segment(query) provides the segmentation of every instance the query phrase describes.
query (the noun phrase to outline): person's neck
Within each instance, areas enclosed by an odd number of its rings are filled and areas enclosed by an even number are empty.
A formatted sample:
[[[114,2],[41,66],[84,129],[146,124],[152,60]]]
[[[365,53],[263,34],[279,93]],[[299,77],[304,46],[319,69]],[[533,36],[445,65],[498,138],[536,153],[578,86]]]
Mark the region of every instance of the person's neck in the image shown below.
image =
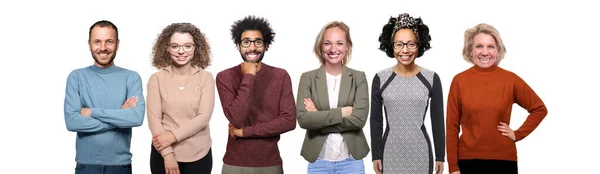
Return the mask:
[[[394,66],[394,71],[399,75],[405,77],[410,77],[416,74],[420,69],[419,65],[418,67],[414,62],[408,65],[404,65],[398,62],[396,66]]]
[[[175,65],[172,65],[173,74],[179,76],[184,76],[189,75],[192,69],[192,67],[190,63],[187,63],[187,64],[179,66]]]
[[[342,73],[342,71],[343,65],[341,63],[335,64],[325,63],[325,69],[327,73],[331,75],[336,76]]]
[[[260,71],[262,66],[262,62],[258,62],[257,65],[257,72],[259,72]]]

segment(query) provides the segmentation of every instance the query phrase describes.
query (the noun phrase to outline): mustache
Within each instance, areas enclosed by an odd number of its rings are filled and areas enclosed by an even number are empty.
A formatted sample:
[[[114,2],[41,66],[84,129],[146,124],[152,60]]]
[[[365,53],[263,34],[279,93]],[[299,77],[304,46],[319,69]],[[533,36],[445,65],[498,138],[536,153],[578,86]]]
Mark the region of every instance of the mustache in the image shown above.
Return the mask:
[[[256,54],[262,54],[262,52],[260,51],[255,50],[251,51],[246,51],[245,54],[253,53]]]
[[[96,52],[97,54],[101,54],[105,53],[108,54],[112,52],[108,50],[101,50]]]

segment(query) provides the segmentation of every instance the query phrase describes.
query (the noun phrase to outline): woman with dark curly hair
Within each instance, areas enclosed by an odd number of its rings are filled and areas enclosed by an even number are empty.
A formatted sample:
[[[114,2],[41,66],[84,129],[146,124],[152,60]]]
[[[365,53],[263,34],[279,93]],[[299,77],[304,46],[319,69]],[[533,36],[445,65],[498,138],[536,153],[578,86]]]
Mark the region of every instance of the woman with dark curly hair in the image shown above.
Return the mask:
[[[196,27],[189,23],[173,23],[165,28],[159,35],[153,47],[152,65],[160,70],[150,77],[147,88],[147,111],[148,123],[153,136],[150,163],[152,173],[182,174],[191,173],[211,173],[212,167],[211,142],[209,127],[209,122],[213,111],[215,90],[215,83],[212,73],[203,70],[210,64],[210,48],[203,33]]]
[[[431,48],[429,30],[420,18],[414,18],[405,13],[395,18],[391,17],[383,29],[379,38],[380,50],[384,51],[389,58],[395,58],[397,62],[395,66],[379,71],[375,76],[372,83],[371,104],[371,116],[370,120],[373,166],[376,173],[415,173],[430,174],[434,172],[434,165],[436,174],[441,174],[443,170],[445,135],[444,131],[443,98],[442,88],[439,76],[435,72],[415,64],[415,59],[420,57]],[[425,115],[429,106],[432,124],[435,153],[435,165],[430,141],[424,123]],[[386,129],[383,129],[383,116],[382,107],[385,113]],[[431,107],[429,102],[431,98]]]

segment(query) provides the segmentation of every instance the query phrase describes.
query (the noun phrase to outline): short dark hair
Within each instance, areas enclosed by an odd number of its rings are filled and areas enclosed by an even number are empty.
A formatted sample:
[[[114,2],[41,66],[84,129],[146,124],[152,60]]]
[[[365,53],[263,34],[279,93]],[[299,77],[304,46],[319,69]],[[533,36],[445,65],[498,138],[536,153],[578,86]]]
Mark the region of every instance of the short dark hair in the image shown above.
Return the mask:
[[[101,20],[96,22],[91,26],[89,30],[88,41],[91,39],[91,33],[93,29],[93,28],[98,27],[110,27],[114,29],[115,31],[117,40],[119,40],[118,37],[118,30],[116,26],[112,22],[105,20]]]
[[[244,31],[251,30],[256,30],[260,31],[263,37],[263,41],[265,42],[266,46],[269,46],[274,40],[275,34],[267,20],[261,17],[257,17],[252,15],[250,16],[246,16],[244,19],[236,21],[231,27],[231,31],[232,39],[236,45],[241,43],[241,36]]]
[[[400,14],[398,18],[390,17],[387,24],[383,25],[382,32],[379,38],[380,45],[379,50],[384,51],[388,57],[392,58],[396,57],[394,55],[393,45],[392,41],[395,36],[396,32],[400,29],[411,29],[416,32],[416,36],[418,43],[418,51],[417,58],[422,56],[425,52],[431,48],[430,44],[431,38],[428,26],[424,24],[421,18],[414,18],[409,16],[408,14],[404,13],[405,14]],[[401,26],[398,29],[397,23],[400,18],[409,18],[415,22],[407,26]]]

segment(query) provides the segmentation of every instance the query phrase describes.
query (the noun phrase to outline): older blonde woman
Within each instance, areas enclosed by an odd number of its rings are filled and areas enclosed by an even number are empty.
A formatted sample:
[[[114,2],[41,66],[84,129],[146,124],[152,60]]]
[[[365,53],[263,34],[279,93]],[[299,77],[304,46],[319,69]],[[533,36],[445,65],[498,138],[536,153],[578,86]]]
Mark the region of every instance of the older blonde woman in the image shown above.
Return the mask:
[[[514,73],[499,67],[498,65],[506,53],[506,49],[498,32],[493,26],[486,24],[479,24],[465,32],[465,41],[463,51],[463,56],[466,61],[475,65],[470,68],[456,75],[453,80],[450,88],[447,105],[447,145],[449,169],[450,174],[493,173],[500,173],[507,174],[518,173],[517,162],[517,154],[515,142],[522,140],[536,128],[547,114],[547,110],[543,102],[526,82]],[[516,103],[528,111],[529,115],[523,125],[515,131],[509,127],[511,117],[512,105]],[[462,134],[459,139],[459,132],[462,127]]]

